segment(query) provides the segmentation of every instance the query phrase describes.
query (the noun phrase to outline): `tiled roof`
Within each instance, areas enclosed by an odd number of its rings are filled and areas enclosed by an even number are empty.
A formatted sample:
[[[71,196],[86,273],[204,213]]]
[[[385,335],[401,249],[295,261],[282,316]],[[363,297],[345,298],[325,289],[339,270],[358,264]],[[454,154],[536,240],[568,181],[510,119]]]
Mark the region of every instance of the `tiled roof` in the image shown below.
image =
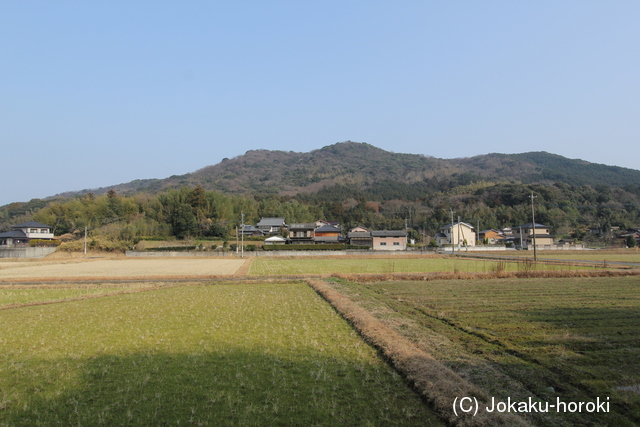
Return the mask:
[[[349,238],[370,238],[372,237],[371,232],[349,232],[348,235]]]
[[[0,233],[0,238],[27,238],[26,234],[21,230],[11,230],[11,231]]]
[[[533,228],[533,223],[529,222],[531,223],[524,224],[520,226],[512,228],[515,230],[516,229],[524,229]],[[535,228],[552,228],[549,226],[536,223],[535,226]]]
[[[284,218],[278,218],[280,217],[276,218],[261,218],[260,222],[256,225],[259,226],[282,226],[284,223]]]
[[[294,224],[290,224],[289,226],[289,230],[304,229],[309,229],[313,230],[316,228],[315,223],[296,223]]]
[[[340,233],[341,231],[342,230],[338,228],[331,225],[325,225],[321,227],[317,229],[316,228],[316,232],[336,232]]]
[[[404,230],[384,230],[382,231],[372,231],[371,233],[373,237],[406,237],[408,233]]]
[[[49,228],[49,229],[53,228],[53,227],[34,221],[30,221],[17,225],[16,225],[11,228],[30,228],[28,227],[37,228]]]

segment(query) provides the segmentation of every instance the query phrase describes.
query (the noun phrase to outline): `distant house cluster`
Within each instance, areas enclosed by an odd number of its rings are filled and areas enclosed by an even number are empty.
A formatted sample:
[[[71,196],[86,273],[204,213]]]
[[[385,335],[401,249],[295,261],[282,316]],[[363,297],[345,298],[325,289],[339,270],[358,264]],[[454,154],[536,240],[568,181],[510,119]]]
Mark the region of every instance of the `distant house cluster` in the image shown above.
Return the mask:
[[[16,248],[29,246],[30,242],[35,239],[42,240],[52,240],[54,236],[52,227],[35,221],[31,221],[13,226],[11,230],[6,232],[0,233],[0,248]]]
[[[442,226],[436,236],[436,242],[438,246],[451,245],[459,247],[473,247],[479,244],[498,245],[507,245],[519,248],[526,249],[533,246],[542,247],[570,245],[574,244],[573,239],[562,239],[555,243],[555,237],[550,233],[551,227],[546,225],[529,223],[512,228],[494,229],[489,229],[478,232],[476,236],[473,225],[463,222],[458,222]]]
[[[268,218],[263,218],[255,225],[245,225],[239,232],[245,236],[272,236],[265,239],[265,244],[290,244],[294,245],[307,244],[348,244],[366,247],[376,250],[407,250],[407,232],[403,230],[371,230],[362,226],[353,228],[344,233],[339,223],[322,220],[309,223],[298,223],[286,224],[285,219],[280,217]]]

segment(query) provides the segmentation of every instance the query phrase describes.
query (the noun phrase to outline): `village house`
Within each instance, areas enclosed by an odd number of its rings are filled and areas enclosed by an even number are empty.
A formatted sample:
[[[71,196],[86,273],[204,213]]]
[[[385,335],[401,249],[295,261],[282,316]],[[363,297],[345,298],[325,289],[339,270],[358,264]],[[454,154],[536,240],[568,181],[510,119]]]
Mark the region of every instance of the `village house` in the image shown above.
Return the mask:
[[[386,230],[382,231],[371,231],[373,250],[406,250],[407,246],[407,232],[404,230]]]
[[[53,227],[34,221],[30,221],[17,225],[13,226],[11,230],[0,234],[0,247],[7,248],[28,246],[30,241],[35,239],[44,240],[51,240],[54,238]]]
[[[315,229],[314,243],[346,243],[347,240],[341,235],[341,229],[332,225],[327,224]]]
[[[240,235],[243,235],[247,237],[259,237],[264,236],[264,232],[256,226],[252,225],[244,225],[239,231]]]
[[[513,231],[514,243],[521,248],[527,248],[534,245],[534,233],[536,242],[535,243],[536,247],[550,245],[554,245],[554,236],[550,234],[550,226],[539,224],[527,223],[515,228],[514,226]]]
[[[366,246],[373,249],[373,238],[370,230],[361,226],[352,228],[348,233],[347,236],[351,245]]]
[[[287,227],[285,223],[285,219],[280,217],[270,217],[264,218],[264,216],[256,226],[266,235],[271,235],[280,233],[282,229]]]
[[[316,223],[298,223],[294,224],[290,224],[288,230],[288,236],[290,243],[295,244],[314,244],[314,240],[316,227]]]
[[[480,241],[484,242],[486,238],[487,243],[492,245],[497,243],[500,240],[504,240],[505,235],[502,231],[493,229],[484,230],[479,232],[479,237]]]
[[[476,244],[476,237],[473,226],[464,222],[459,222],[452,224],[448,224],[440,228],[439,233],[436,234],[436,242],[438,246],[449,245],[455,245],[459,247],[474,247]]]

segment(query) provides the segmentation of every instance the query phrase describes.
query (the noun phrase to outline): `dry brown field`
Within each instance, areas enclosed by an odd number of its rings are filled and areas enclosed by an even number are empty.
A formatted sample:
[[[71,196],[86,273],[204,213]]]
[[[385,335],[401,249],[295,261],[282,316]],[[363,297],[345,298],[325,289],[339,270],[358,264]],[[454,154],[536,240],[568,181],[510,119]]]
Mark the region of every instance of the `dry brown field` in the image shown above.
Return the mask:
[[[235,274],[246,261],[241,259],[223,259],[213,258],[199,259],[171,258],[137,259],[122,258],[106,259],[79,259],[58,259],[53,262],[45,259],[38,261],[8,262],[0,261],[0,281],[27,279],[58,280],[88,278],[121,279],[159,277],[186,277],[191,278],[199,276],[204,277]]]

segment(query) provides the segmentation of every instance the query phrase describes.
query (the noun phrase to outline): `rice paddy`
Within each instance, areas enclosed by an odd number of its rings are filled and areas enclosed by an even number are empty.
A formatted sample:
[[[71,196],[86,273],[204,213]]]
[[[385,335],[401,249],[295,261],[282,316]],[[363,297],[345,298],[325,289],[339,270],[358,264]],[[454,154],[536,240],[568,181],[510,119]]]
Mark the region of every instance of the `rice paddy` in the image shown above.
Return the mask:
[[[538,270],[565,271],[586,268],[567,265],[550,265],[542,264],[534,265],[527,261],[509,262],[488,260],[466,259],[459,259],[448,257],[404,257],[397,256],[388,258],[372,257],[310,258],[255,258],[248,273],[261,276],[279,275],[332,274],[338,273],[361,274],[383,273],[392,274],[396,273],[447,272],[466,273],[489,272],[501,269],[505,271]]]
[[[349,295],[395,330],[486,392],[490,396],[525,400],[530,397],[537,400],[550,402],[560,398],[565,401],[585,402],[609,397],[612,403],[610,413],[602,414],[574,413],[533,415],[535,425],[637,425],[640,421],[640,284],[638,276],[602,278],[495,279],[474,281],[449,280],[424,282],[406,281],[391,281],[374,283],[338,282],[334,286]]]
[[[354,330],[305,284],[299,283],[189,285],[45,305],[22,307],[0,311],[0,323],[4,325],[0,340],[0,425],[270,425],[441,425],[424,403]]]

